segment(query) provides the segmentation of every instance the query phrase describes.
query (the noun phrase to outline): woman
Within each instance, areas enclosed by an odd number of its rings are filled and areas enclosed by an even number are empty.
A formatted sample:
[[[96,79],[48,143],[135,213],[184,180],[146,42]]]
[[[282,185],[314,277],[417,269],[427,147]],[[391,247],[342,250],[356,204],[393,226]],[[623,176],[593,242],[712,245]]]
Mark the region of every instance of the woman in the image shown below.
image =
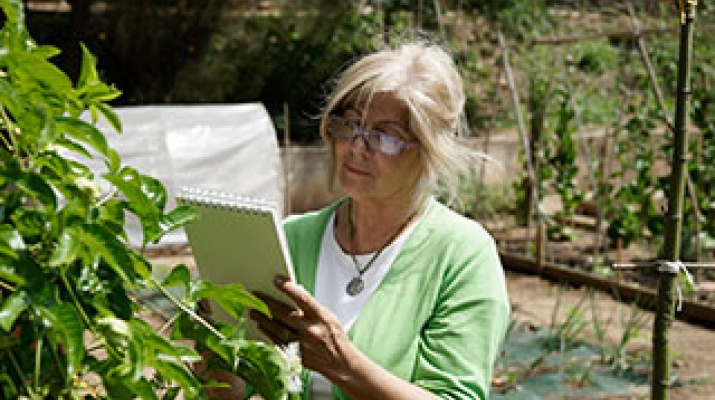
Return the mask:
[[[509,308],[503,273],[493,239],[480,225],[449,210],[432,196],[441,185],[455,189],[459,171],[474,161],[473,152],[459,146],[455,136],[461,131],[465,98],[462,81],[451,57],[437,45],[415,42],[367,55],[343,72],[326,107],[321,124],[321,134],[332,155],[332,176],[345,198],[319,211],[287,219],[285,228],[299,284],[279,280],[276,285],[295,301],[292,307],[263,296],[273,313],[273,320],[254,313],[260,328],[276,343],[299,342],[303,365],[313,372],[307,384],[313,399],[487,399],[493,366],[509,320]]]

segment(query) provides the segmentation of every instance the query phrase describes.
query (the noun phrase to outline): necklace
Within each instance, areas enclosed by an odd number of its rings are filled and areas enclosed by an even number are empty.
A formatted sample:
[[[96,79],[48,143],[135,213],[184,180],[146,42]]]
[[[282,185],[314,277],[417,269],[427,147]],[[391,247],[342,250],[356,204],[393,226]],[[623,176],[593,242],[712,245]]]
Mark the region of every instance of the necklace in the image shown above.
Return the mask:
[[[364,289],[364,283],[363,276],[374,263],[383,251],[389,245],[408,224],[412,219],[416,215],[417,211],[412,212],[390,237],[374,254],[364,266],[360,267],[355,254],[354,230],[355,230],[352,218],[352,199],[349,199],[348,206],[348,218],[351,250],[350,255],[357,273],[357,276],[353,277],[347,285],[346,290],[347,294],[354,297],[361,293]]]

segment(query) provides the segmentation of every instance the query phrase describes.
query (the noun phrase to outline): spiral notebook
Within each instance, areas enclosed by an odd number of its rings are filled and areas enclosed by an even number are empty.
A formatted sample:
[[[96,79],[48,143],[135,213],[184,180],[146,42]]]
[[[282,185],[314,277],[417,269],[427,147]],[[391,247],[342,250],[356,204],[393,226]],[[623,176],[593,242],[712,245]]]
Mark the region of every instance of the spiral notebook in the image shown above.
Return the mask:
[[[177,201],[181,204],[196,206],[197,218],[184,227],[200,277],[215,284],[225,284],[240,283],[250,291],[259,291],[270,295],[280,300],[290,303],[288,297],[273,286],[274,278],[278,275],[286,276],[295,281],[293,269],[282,225],[275,207],[268,202],[261,200],[218,191],[193,188],[182,188],[177,196]],[[236,321],[214,303],[211,308],[213,318],[222,322],[235,323]],[[255,338],[256,331],[251,321],[247,327],[247,336]]]

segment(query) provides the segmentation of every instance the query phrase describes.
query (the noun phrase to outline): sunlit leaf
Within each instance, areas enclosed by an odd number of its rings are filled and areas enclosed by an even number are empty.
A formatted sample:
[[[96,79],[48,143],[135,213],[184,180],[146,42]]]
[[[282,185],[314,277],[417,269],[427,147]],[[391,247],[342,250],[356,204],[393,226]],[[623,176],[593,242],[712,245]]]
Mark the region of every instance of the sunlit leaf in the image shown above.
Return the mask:
[[[39,81],[42,89],[51,91],[56,94],[69,93],[72,89],[72,83],[66,74],[52,63],[48,62],[40,55],[29,53],[17,55],[17,63],[11,71],[15,74],[15,79],[26,81]]]
[[[51,325],[57,340],[62,346],[67,364],[67,372],[69,376],[73,376],[80,371],[85,352],[84,339],[83,337],[84,327],[83,323],[75,307],[68,303],[64,303],[48,309],[43,308],[39,308],[39,310],[47,320],[51,322]]]
[[[105,157],[109,157],[107,141],[103,133],[94,126],[84,121],[72,118],[62,117],[57,119],[57,128],[60,133],[64,133],[69,137],[78,141],[89,145]]]
[[[185,205],[180,205],[167,214],[161,216],[160,223],[161,233],[165,234],[185,225],[192,221],[196,218],[196,213],[193,207]]]
[[[240,355],[240,362],[238,366],[237,373],[252,383],[255,390],[265,398],[279,399],[284,397],[287,391],[287,386],[286,375],[284,372],[286,368],[285,361],[279,351],[274,347],[261,342],[245,341],[226,341],[225,344],[234,348],[236,352]]]
[[[154,388],[150,382],[146,378],[142,377],[139,379],[135,379],[130,376],[125,376],[122,380],[123,384],[132,392],[133,396],[130,398],[134,398],[137,396],[142,399],[147,400],[153,400],[158,399]]]
[[[114,234],[125,237],[126,232],[124,231],[125,217],[125,207],[126,209],[125,201],[121,199],[111,199],[104,202],[102,206],[99,210],[99,215],[96,222],[104,226]]]
[[[121,120],[114,110],[108,105],[104,103],[96,103],[95,105],[99,111],[105,118],[110,124],[115,131],[121,133],[123,128]]]
[[[184,391],[185,399],[199,399],[203,397],[200,391],[201,384],[197,379],[186,367],[169,362],[163,362],[156,360],[153,364],[154,368],[166,379],[176,382]]]
[[[39,45],[32,49],[32,53],[36,55],[45,59],[49,59],[61,53],[61,51],[56,47],[48,45]]]
[[[131,268],[132,264],[132,260],[129,254],[130,250],[104,227],[96,224],[88,224],[81,227],[80,234],[82,241],[89,250],[101,256],[107,263],[120,277],[124,281],[132,283],[135,277]]]
[[[47,214],[41,211],[34,209],[20,209],[12,217],[19,234],[25,237],[35,237],[41,235],[47,231]]]
[[[142,225],[144,236],[144,243],[148,243],[160,234],[159,219],[159,213],[153,200],[148,197],[142,186],[142,181],[133,169],[129,168],[123,168],[121,175],[109,174],[105,174],[102,176],[120,190],[126,199],[129,210],[138,216]]]
[[[55,267],[73,262],[77,257],[78,252],[81,248],[81,242],[78,240],[77,233],[72,227],[64,230],[60,236],[56,246],[49,260],[49,265]]]
[[[54,145],[57,147],[63,147],[69,150],[85,157],[88,159],[94,158],[93,157],[92,153],[86,148],[80,144],[72,140],[65,138],[59,138],[54,141]]]
[[[0,227],[0,253],[17,260],[17,251],[25,250],[25,244],[20,234],[11,225],[3,224]]]
[[[18,188],[29,194],[43,204],[53,210],[57,207],[57,201],[54,190],[48,184],[42,176],[34,173],[27,173],[22,178],[17,180],[16,184]]]
[[[270,316],[270,311],[263,301],[253,295],[241,285],[237,283],[228,285],[210,285],[191,294],[198,298],[209,298],[214,300],[232,316],[238,320],[246,308],[251,308]]]
[[[124,349],[132,338],[132,332],[129,324],[127,321],[111,316],[106,316],[96,320],[96,324],[100,331],[109,342],[114,344]]]
[[[96,60],[94,56],[87,48],[83,43],[80,43],[82,53],[82,57],[80,73],[77,84],[78,88],[82,88],[86,86],[99,80],[99,76],[96,69]]]
[[[14,292],[7,297],[0,308],[0,327],[7,332],[9,332],[20,314],[28,307],[30,298],[25,290],[19,290]]]
[[[0,255],[0,279],[12,284],[22,285],[26,282],[25,278],[20,274],[21,270],[18,270],[17,256],[11,258],[5,255]]]
[[[179,264],[172,269],[168,275],[162,282],[162,286],[169,287],[177,285],[182,285],[187,288],[192,278],[189,270],[187,266],[183,264]]]

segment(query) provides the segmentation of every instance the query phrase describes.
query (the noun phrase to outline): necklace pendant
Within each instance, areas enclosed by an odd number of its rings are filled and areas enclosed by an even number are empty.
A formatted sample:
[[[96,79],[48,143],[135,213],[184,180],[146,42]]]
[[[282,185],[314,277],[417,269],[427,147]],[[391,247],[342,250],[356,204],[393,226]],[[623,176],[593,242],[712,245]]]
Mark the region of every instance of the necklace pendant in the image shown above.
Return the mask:
[[[352,278],[350,282],[347,284],[346,289],[347,294],[354,297],[361,293],[364,289],[364,282],[361,277],[357,276],[353,278]]]

